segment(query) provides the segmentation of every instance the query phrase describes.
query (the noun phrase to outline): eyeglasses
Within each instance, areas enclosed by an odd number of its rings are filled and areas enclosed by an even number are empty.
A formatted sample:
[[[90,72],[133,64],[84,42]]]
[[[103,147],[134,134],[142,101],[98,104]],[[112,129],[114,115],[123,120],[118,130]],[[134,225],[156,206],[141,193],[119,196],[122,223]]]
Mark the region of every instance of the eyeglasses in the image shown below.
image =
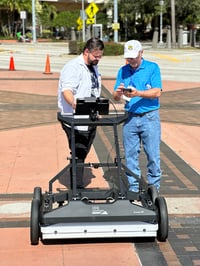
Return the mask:
[[[91,54],[94,59],[101,59],[101,58],[103,54],[103,50],[97,50],[89,51],[87,48],[86,51],[90,56]]]
[[[90,55],[91,55],[96,59],[101,59],[102,55],[102,52],[100,55],[99,52],[96,53],[90,53]]]

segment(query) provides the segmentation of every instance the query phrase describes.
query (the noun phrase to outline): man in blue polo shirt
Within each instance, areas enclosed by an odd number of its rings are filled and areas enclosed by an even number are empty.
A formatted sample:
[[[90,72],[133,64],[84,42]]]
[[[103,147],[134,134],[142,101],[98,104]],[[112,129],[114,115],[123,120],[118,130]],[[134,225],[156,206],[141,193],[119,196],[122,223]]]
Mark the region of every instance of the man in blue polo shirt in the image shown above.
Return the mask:
[[[159,66],[156,63],[145,60],[142,56],[143,50],[141,43],[136,40],[130,40],[124,44],[124,57],[126,60],[127,64],[120,68],[118,72],[114,88],[113,97],[116,101],[123,99],[125,100],[125,111],[128,112],[128,117],[123,126],[123,140],[126,163],[127,166],[134,174],[140,178],[141,174],[139,163],[139,156],[142,144],[147,157],[147,181],[149,185],[154,185],[159,192],[161,175],[160,162],[160,149],[161,131],[159,111],[160,106],[159,101],[159,97],[161,96],[162,84],[160,70]],[[137,180],[132,176],[127,173],[128,182],[130,191],[139,192],[139,185]]]

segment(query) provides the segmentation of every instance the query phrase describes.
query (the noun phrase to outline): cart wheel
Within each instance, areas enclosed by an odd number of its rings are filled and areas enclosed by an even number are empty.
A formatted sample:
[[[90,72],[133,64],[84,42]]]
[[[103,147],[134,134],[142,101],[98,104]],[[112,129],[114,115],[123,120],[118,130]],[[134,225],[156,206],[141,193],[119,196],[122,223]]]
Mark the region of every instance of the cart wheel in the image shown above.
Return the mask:
[[[40,232],[39,223],[39,217],[40,201],[37,199],[33,199],[32,202],[31,207],[31,211],[30,228],[30,234],[31,244],[33,245],[37,245],[39,241]]]
[[[157,197],[155,201],[155,205],[157,206],[158,210],[158,226],[157,237],[158,241],[165,242],[168,236],[168,214],[167,205],[165,200],[164,197]]]
[[[157,188],[154,186],[152,185],[148,187],[148,193],[150,196],[153,203],[155,204],[155,201],[156,199],[159,195]]]
[[[39,200],[39,201],[41,205],[42,199],[42,191],[41,187],[36,187],[34,188],[33,199],[35,199]]]

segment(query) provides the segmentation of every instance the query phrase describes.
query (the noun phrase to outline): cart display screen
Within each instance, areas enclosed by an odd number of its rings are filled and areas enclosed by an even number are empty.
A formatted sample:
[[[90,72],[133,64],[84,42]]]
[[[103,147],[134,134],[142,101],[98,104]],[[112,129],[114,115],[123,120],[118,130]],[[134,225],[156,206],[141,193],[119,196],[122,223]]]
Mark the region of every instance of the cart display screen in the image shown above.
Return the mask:
[[[104,98],[86,97],[84,98],[78,98],[77,100],[75,114],[78,115],[98,115],[96,114],[103,115],[108,115],[109,113],[109,99]]]

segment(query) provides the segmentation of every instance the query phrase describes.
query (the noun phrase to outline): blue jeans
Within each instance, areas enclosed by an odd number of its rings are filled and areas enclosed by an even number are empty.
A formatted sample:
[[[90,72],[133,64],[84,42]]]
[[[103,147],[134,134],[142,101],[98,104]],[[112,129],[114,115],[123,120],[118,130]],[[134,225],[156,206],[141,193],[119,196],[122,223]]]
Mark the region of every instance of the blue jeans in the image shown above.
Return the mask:
[[[139,164],[139,156],[141,149],[141,143],[143,146],[144,150],[147,157],[147,181],[149,185],[155,185],[159,191],[160,185],[161,172],[160,165],[160,152],[161,130],[160,121],[159,110],[158,110],[147,113],[142,116],[135,116],[134,114],[130,113],[128,118],[123,126],[123,141],[126,163],[127,168],[133,172],[136,176],[141,177],[141,172]],[[127,173],[127,175],[129,186],[129,190],[137,192],[139,188],[138,181],[131,175]]]

